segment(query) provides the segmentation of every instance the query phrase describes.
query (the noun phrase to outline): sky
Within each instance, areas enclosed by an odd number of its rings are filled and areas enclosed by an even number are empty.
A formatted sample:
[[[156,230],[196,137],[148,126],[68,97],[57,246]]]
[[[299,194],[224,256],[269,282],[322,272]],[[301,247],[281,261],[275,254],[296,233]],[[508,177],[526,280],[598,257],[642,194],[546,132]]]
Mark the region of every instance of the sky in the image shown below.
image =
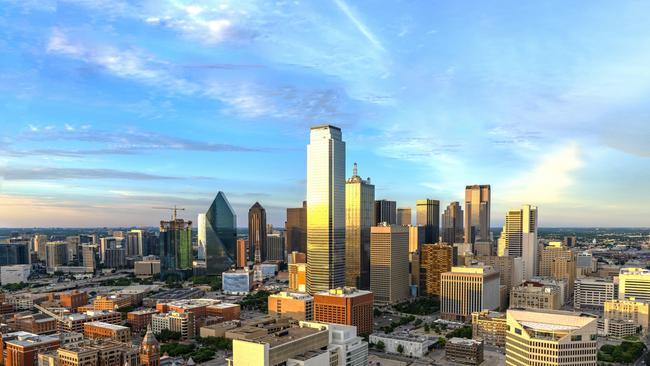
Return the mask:
[[[299,207],[305,196],[307,144],[311,125],[329,123],[341,127],[347,148],[346,170],[351,174],[353,162],[358,162],[360,175],[373,178],[377,199],[396,199],[398,207],[414,207],[416,198],[440,199],[442,205],[463,200],[465,184],[492,184],[492,227],[501,225],[506,210],[525,204],[538,205],[540,226],[650,226],[650,4],[646,1],[372,1],[332,0],[304,1],[204,1],[0,0],[0,227],[154,226],[171,214],[153,207],[184,206],[181,217],[196,220],[197,213],[206,211],[218,191],[224,191],[237,213],[239,227],[246,226],[248,208],[257,200],[267,209],[267,222],[283,227],[286,207]]]

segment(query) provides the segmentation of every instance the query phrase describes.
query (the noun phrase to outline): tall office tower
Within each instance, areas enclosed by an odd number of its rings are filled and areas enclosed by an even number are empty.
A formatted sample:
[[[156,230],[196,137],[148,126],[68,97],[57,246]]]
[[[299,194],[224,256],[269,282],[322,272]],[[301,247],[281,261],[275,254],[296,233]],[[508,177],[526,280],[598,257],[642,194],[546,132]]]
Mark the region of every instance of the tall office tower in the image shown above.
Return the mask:
[[[412,253],[416,252],[420,252],[423,244],[425,244],[425,232],[423,226],[417,226],[409,225],[409,252]]]
[[[411,208],[397,208],[397,225],[402,225],[407,226],[412,224],[412,213]]]
[[[579,365],[584,366],[597,366],[597,338],[598,334],[597,317],[593,315],[563,311],[537,310],[508,310],[506,316],[507,320],[506,351],[506,366],[528,366],[532,365],[559,366]]]
[[[266,245],[267,230],[266,217],[266,211],[257,201],[248,211],[248,222],[249,238],[248,242],[249,246],[249,260],[257,264],[267,260]]]
[[[82,244],[82,257],[83,265],[87,273],[94,273],[97,268],[97,253],[98,249],[97,245],[93,244]]]
[[[140,366],[160,366],[160,349],[159,344],[154,335],[151,329],[151,325],[147,325],[147,330],[139,349]]]
[[[128,255],[136,255],[140,256],[144,255],[145,235],[144,230],[138,229],[132,229],[127,234],[127,249]]]
[[[438,244],[423,244],[420,256],[420,293],[423,295],[440,295],[441,287],[441,277],[442,273],[448,272],[452,269],[453,253],[453,248],[449,245],[440,243]]]
[[[471,318],[472,312],[484,310],[497,310],[500,306],[500,290],[499,273],[490,266],[469,266],[465,267],[452,267],[451,271],[442,274],[441,279],[442,284],[441,289],[440,301],[441,309],[441,318],[454,321],[465,321]]]
[[[197,260],[206,260],[206,246],[207,226],[206,215],[207,214],[203,213],[198,214],[197,223]]]
[[[370,285],[370,231],[375,221],[374,214],[374,200],[375,192],[374,185],[370,184],[370,180],[364,180],[358,175],[357,164],[354,162],[353,174],[347,181],[345,186],[346,198],[346,225],[345,246],[346,286],[355,287],[362,289],[369,289]]]
[[[650,301],[650,270],[642,268],[621,268],[619,275],[619,288],[618,299],[625,300],[634,299],[638,301]]]
[[[463,225],[463,211],[459,202],[451,202],[446,208],[442,216],[442,241],[451,245],[455,243],[462,243],[464,234]]]
[[[159,236],[154,233],[145,232],[144,243],[144,247],[143,256],[153,255],[158,256],[160,255]]]
[[[390,224],[396,224],[397,217],[396,208],[396,201],[391,201],[383,199],[381,200],[377,200],[374,202],[375,216],[375,225],[379,224],[384,222]]]
[[[47,242],[46,247],[47,267],[48,271],[54,271],[54,267],[63,266],[67,264],[68,253],[67,248],[67,242],[57,241],[59,242]]]
[[[507,212],[504,226],[498,241],[498,256],[504,256],[508,255],[522,258],[524,262],[524,279],[529,279],[533,277],[538,267],[538,255],[539,249],[537,237],[538,209],[534,206],[529,205],[525,205],[520,209],[512,209]]]
[[[287,208],[287,219],[285,223],[286,246],[287,254],[295,251],[303,253],[307,253],[307,202],[303,200],[303,207],[295,208]]]
[[[37,253],[37,257],[39,261],[45,261],[46,259],[46,244],[49,239],[49,235],[47,235],[38,234],[33,236],[32,241],[33,239],[33,248],[36,253]]]
[[[374,298],[375,304],[383,305],[390,304],[396,304],[408,298],[410,281],[409,276],[408,238],[408,228],[403,226],[391,225],[387,225],[380,226],[375,226],[371,228],[370,279],[370,289],[374,294]]]
[[[247,244],[246,240],[242,239],[238,239],[236,243],[236,268],[242,268],[246,267],[247,263]]]
[[[266,236],[265,253],[266,258],[265,261],[276,262],[285,262],[285,251],[284,244],[285,240],[283,236],[280,232],[275,233],[270,233]]]
[[[30,264],[29,243],[0,243],[0,266],[8,265],[23,264]],[[46,250],[46,245],[43,249]]]
[[[161,280],[165,280],[169,277],[184,279],[188,277],[192,274],[192,262],[193,258],[192,251],[192,237],[191,226],[192,222],[181,219],[176,219],[174,214],[174,219],[170,221],[160,221],[160,237],[161,249],[160,258]]]
[[[490,241],[490,217],[491,195],[491,190],[490,185],[473,185],[465,187],[465,202],[464,237],[466,243],[473,243],[476,241]]]
[[[439,241],[440,202],[437,200],[425,199],[416,201],[416,224],[425,227],[425,242],[428,244],[433,244]]]
[[[78,251],[80,243],[80,238],[77,234],[77,236],[67,236],[65,242],[66,240],[68,255],[67,253],[68,262],[74,262],[79,260],[79,255]]]
[[[565,236],[563,240],[565,246],[571,248],[576,246],[577,244],[577,237],[575,236]]]
[[[224,193],[220,190],[206,213],[205,230],[206,274],[211,275],[220,274],[230,268],[235,264],[236,254],[236,216]]]
[[[340,128],[329,125],[312,126],[310,133],[310,142],[307,148],[307,264],[307,291],[312,294],[334,288],[343,287],[345,283],[345,146]]]

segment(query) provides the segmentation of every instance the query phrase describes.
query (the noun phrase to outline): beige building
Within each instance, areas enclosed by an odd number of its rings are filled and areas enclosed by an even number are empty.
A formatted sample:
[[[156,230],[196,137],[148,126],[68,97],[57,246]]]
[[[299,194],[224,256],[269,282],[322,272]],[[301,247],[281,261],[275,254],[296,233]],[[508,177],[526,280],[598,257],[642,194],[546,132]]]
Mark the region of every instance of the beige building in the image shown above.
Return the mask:
[[[138,354],[137,350],[122,343],[110,340],[92,341],[86,341],[79,343],[65,345],[55,351],[39,354],[38,359],[38,364],[44,366],[111,366],[138,365]]]
[[[409,272],[408,241],[408,228],[403,226],[391,225],[380,225],[371,228],[370,275],[370,288],[374,295],[375,304],[394,304],[406,300],[409,296],[409,287],[410,283]]]
[[[313,297],[305,293],[295,292],[279,292],[281,293],[270,295],[268,298],[268,313],[272,315],[291,318],[295,320],[311,321],[313,318]]]
[[[562,242],[551,242],[540,251],[538,276],[549,277],[556,279],[564,279],[567,281],[569,294],[573,296],[574,284],[576,277],[576,257],[574,252],[563,246]]]
[[[440,299],[441,311],[441,318],[448,320],[463,321],[469,321],[473,312],[484,310],[494,310],[500,308],[500,289],[499,274],[493,267],[487,266],[464,266],[462,267],[452,267],[451,271],[442,274],[442,282]]]
[[[420,252],[423,244],[425,244],[424,237],[424,227],[416,225],[408,225],[409,235],[409,252],[412,253],[416,252]]]
[[[167,312],[169,313],[153,314],[151,320],[151,326],[154,333],[156,334],[165,329],[181,333],[181,339],[185,340],[194,338],[196,332],[195,315],[193,312],[186,312],[182,313],[176,312]]]
[[[506,366],[566,366],[597,366],[597,317],[587,314],[559,311],[539,310],[535,311],[513,310],[507,310]]]
[[[504,226],[498,241],[498,247],[497,254],[500,256],[508,256],[521,257],[524,263],[524,271],[523,278],[526,280],[533,277],[538,267],[538,253],[539,249],[537,237],[537,223],[538,211],[535,206],[525,205],[520,209],[512,209],[507,212]]]
[[[611,321],[629,322],[633,323],[635,329],[641,327],[641,333],[647,336],[650,319],[650,303],[645,301],[637,301],[633,299],[629,299],[627,300],[609,300],[604,302],[604,308],[603,319]],[[609,334],[613,332],[605,330],[605,334]]]
[[[508,296],[512,287],[521,283],[523,279],[523,262],[520,257],[504,256],[478,255],[473,258],[476,262],[491,266],[500,273],[500,284],[506,286],[506,293]]]
[[[140,261],[136,261],[134,264],[134,272],[136,276],[152,276],[160,273],[160,260],[153,258],[145,258]]]
[[[441,278],[442,274],[451,270],[453,258],[453,248],[449,245],[440,243],[438,244],[423,244],[420,256],[420,273],[419,277],[420,281],[420,293],[423,295],[440,295],[441,287]]]
[[[554,286],[546,285],[536,282],[528,281],[519,286],[513,287],[510,294],[510,308],[541,309],[556,310],[561,308],[560,289]]]
[[[610,279],[587,277],[576,279],[574,286],[574,309],[595,308],[602,309],[606,301],[615,299],[618,295],[617,290],[617,286],[618,280]]]
[[[306,273],[307,263],[292,263],[288,265],[289,279],[289,284],[288,289],[291,291],[306,292]]]
[[[345,266],[346,286],[355,287],[362,289],[368,289],[370,285],[370,231],[375,222],[375,213],[374,209],[375,193],[374,185],[370,184],[370,181],[362,179],[358,174],[356,162],[354,163],[353,174],[347,181],[345,187],[345,196],[346,194],[345,207],[346,212],[345,221]]]
[[[506,335],[507,331],[506,314],[504,313],[484,310],[479,312],[472,312],[472,339],[483,340],[485,344],[493,347],[504,348],[506,343]]]
[[[633,298],[639,301],[650,301],[650,270],[639,268],[621,268],[619,275],[619,299],[628,299]]]

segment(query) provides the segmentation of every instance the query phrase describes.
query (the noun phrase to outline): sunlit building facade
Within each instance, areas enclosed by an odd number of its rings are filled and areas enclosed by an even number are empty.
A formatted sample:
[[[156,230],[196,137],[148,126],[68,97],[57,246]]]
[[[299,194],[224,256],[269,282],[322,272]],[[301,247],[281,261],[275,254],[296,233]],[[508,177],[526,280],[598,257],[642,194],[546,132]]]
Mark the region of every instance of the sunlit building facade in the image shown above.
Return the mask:
[[[345,146],[340,128],[329,125],[321,125],[310,128],[310,142],[307,148],[307,290],[310,294],[345,286]]]
[[[451,245],[455,243],[462,243],[464,234],[463,225],[463,211],[459,202],[451,202],[444,211],[442,215],[442,241]]]
[[[538,257],[539,247],[537,237],[537,232],[538,212],[537,207],[529,205],[525,205],[520,209],[512,209],[507,212],[504,225],[498,243],[498,256],[510,256],[521,257],[524,263],[524,279],[529,279],[536,275],[538,267]]]
[[[370,180],[364,180],[358,175],[356,162],[352,176],[347,180],[345,188],[346,196],[346,221],[345,254],[346,276],[346,286],[354,287],[362,289],[368,289],[370,285],[370,231],[375,219],[374,216],[374,200],[375,192],[374,185],[370,184]]]
[[[431,244],[439,242],[440,201],[438,200],[428,199],[416,200],[416,224],[424,227],[425,237],[425,243]]]
[[[464,234],[465,243],[473,243],[476,241],[490,241],[490,221],[491,199],[491,189],[490,185],[473,185],[471,186],[466,186],[465,193],[465,203]]]

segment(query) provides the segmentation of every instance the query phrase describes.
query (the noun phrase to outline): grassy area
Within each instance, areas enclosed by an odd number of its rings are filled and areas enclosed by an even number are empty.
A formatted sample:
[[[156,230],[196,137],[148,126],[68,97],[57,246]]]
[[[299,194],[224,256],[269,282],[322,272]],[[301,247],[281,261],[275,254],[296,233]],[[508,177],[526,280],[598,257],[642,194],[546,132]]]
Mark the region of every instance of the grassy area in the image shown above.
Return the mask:
[[[440,305],[438,297],[430,296],[432,297],[419,297],[414,300],[398,304],[393,307],[396,310],[400,312],[417,315],[430,315],[439,311]]]

